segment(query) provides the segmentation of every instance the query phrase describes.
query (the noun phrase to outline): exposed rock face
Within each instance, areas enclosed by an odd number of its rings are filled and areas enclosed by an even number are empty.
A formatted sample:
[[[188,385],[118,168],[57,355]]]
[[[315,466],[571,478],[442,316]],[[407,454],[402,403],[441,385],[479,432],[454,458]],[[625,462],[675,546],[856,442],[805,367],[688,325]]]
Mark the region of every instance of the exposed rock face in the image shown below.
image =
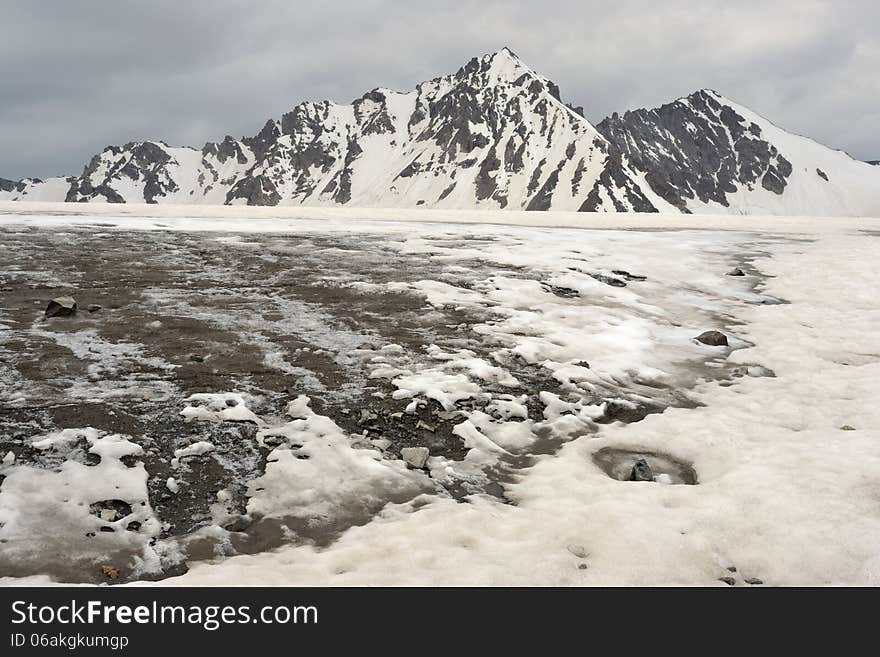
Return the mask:
[[[793,166],[765,137],[760,126],[737,113],[721,95],[709,90],[703,90],[655,109],[644,109],[627,112],[622,116],[614,114],[597,125],[598,130],[617,147],[632,167],[643,173],[652,190],[670,204],[684,212],[689,212],[688,200],[729,206],[727,196],[744,187],[750,191],[758,185],[777,194],[782,194]]]

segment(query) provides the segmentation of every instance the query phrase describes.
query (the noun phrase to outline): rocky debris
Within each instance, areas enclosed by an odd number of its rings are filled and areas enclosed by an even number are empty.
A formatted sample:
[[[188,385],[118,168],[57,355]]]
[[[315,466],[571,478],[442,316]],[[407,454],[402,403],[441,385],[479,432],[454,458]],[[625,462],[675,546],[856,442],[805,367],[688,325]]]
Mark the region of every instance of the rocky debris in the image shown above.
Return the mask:
[[[640,459],[633,465],[629,479],[631,481],[647,481],[654,482],[654,476],[650,466],[645,459]]]
[[[626,287],[626,282],[617,278],[597,273],[589,273],[588,275],[594,279],[600,282],[613,287]]]
[[[107,565],[101,567],[101,573],[109,579],[114,580],[119,578],[121,574],[119,570],[115,567]]]
[[[727,275],[729,276],[740,277],[745,276],[745,274],[741,268],[734,268],[734,269],[728,272]]]
[[[735,586],[736,582],[735,578],[729,576],[726,576],[718,578],[718,581],[722,582],[728,585],[729,586]]]
[[[571,288],[561,286],[557,286],[546,283],[541,283],[544,290],[561,298],[574,298],[580,296],[578,291]]]
[[[857,430],[853,426],[846,424],[845,424],[840,427],[840,430],[845,431],[853,431]]]
[[[205,361],[205,357],[201,355],[195,354],[193,354],[189,356],[189,360],[192,362],[198,363],[202,363]]]
[[[762,579],[751,577],[744,580],[747,584],[755,586],[756,585],[762,585],[763,583]]]
[[[125,501],[113,499],[114,500],[106,500],[95,502],[90,505],[90,512],[107,522],[114,522],[132,514],[132,506]]]
[[[702,333],[695,338],[698,342],[711,346],[727,346],[729,345],[727,336],[722,332],[715,330],[710,330]]]
[[[61,296],[50,300],[45,311],[45,318],[70,316],[75,314],[77,309],[77,304],[74,298],[69,296]]]
[[[138,521],[130,521],[126,526],[126,530],[129,531],[136,532],[140,530],[142,523]]]
[[[401,457],[407,464],[409,466],[415,469],[421,469],[425,467],[429,454],[428,448],[424,447],[406,447],[401,449]]]
[[[633,274],[625,270],[611,270],[614,275],[624,277],[628,281],[643,281],[647,280],[647,276],[641,275]]]
[[[101,306],[97,304],[89,304],[87,307],[87,311],[90,313],[94,313],[102,309],[102,306]]]

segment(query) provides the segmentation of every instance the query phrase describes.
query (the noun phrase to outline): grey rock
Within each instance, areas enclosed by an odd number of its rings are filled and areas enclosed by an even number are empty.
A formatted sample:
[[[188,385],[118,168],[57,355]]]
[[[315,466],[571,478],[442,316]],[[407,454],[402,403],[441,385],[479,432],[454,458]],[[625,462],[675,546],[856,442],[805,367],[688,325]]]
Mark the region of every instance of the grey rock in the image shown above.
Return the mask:
[[[596,125],[597,129],[625,156],[632,167],[642,172],[651,188],[666,201],[687,213],[687,201],[692,199],[728,206],[727,196],[742,187],[751,188],[760,183],[762,187],[778,194],[785,190],[792,166],[764,136],[756,124],[750,123],[724,102],[723,98],[711,90],[701,90],[687,97],[654,109],[643,109],[627,112],[622,116],[616,113]]]
[[[645,459],[640,459],[633,465],[629,480],[632,481],[647,481],[654,482],[654,476],[651,468]]]
[[[428,448],[424,447],[406,447],[401,449],[401,458],[411,467],[417,469],[421,469],[425,467],[429,454]]]
[[[77,308],[77,304],[74,298],[69,296],[62,296],[50,300],[45,311],[45,317],[49,318],[54,317],[59,317],[70,316],[76,313]]]
[[[102,306],[101,306],[97,304],[90,304],[86,307],[89,313],[93,313],[98,311],[102,309]]]
[[[719,331],[715,330],[710,330],[702,333],[698,336],[695,339],[701,343],[711,346],[727,346],[729,345],[727,336]]]
[[[735,268],[727,273],[728,276],[740,277],[745,276],[745,274],[741,268]]]
[[[728,585],[729,586],[735,586],[736,582],[735,578],[729,576],[726,576],[718,578],[718,581],[720,581]]]

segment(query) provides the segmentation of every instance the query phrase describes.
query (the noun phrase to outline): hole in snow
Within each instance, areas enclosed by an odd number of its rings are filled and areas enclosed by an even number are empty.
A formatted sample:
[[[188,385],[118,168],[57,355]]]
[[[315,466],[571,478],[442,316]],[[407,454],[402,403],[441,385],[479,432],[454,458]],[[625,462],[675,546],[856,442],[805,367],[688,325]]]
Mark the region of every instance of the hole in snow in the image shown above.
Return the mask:
[[[694,485],[698,483],[697,474],[690,463],[679,460],[668,454],[650,451],[635,451],[606,447],[595,452],[592,457],[594,463],[610,477],[622,481],[645,481],[647,476],[652,476],[654,481],[660,483]]]

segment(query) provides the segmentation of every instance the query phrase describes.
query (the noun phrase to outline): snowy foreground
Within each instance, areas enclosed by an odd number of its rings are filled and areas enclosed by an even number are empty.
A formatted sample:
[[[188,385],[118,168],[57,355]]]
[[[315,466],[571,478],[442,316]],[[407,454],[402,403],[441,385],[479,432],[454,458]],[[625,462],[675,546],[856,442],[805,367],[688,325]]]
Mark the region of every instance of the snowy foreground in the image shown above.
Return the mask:
[[[272,209],[4,207],[0,211],[0,576],[6,584],[158,579],[163,585],[880,585],[880,267],[880,220],[557,214],[298,210],[281,219]],[[82,306],[75,317],[42,317],[49,297],[71,293]],[[638,457],[650,463],[657,481],[628,481]],[[730,346],[708,346],[693,339],[706,330],[722,330]],[[412,448],[428,447],[424,465]]]

